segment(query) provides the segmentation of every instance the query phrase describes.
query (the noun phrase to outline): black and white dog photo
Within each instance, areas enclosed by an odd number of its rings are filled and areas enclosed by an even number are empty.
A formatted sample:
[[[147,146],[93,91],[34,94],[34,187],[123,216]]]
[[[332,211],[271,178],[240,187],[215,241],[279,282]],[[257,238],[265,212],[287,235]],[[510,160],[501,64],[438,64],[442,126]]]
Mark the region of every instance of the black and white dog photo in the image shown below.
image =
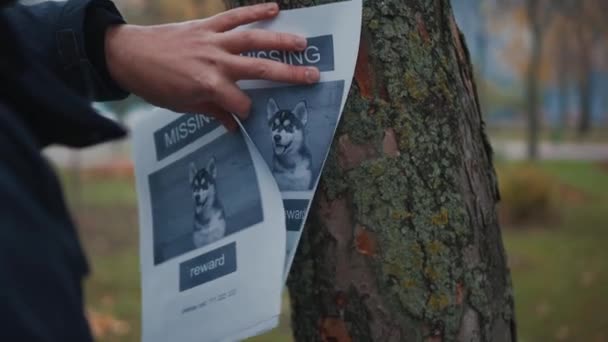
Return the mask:
[[[196,149],[149,175],[149,183],[152,211],[154,250],[154,261],[156,265],[191,251],[200,249],[221,241],[231,235],[253,226],[263,220],[261,196],[254,165],[243,136],[239,134],[224,134],[211,142]]]
[[[267,116],[270,129],[273,149],[273,158],[272,171],[280,189],[283,191],[304,191],[310,189],[312,181],[312,159],[310,150],[307,145],[306,139],[305,128],[308,118],[308,109],[305,101],[298,102],[292,110],[280,109],[274,99],[270,98],[267,104]]]
[[[226,226],[225,216],[223,207],[218,197],[215,180],[217,176],[217,171],[214,156],[208,162],[206,168],[198,169],[194,162],[191,163],[189,169],[189,179],[194,205],[193,243],[198,248],[221,239],[225,236]]]
[[[281,192],[306,192],[312,190],[320,174],[323,163],[331,144],[333,134],[337,125],[344,89],[344,81],[331,81],[303,86],[285,86],[251,89],[244,90],[252,100],[251,116],[243,122],[245,129],[272,172]]]

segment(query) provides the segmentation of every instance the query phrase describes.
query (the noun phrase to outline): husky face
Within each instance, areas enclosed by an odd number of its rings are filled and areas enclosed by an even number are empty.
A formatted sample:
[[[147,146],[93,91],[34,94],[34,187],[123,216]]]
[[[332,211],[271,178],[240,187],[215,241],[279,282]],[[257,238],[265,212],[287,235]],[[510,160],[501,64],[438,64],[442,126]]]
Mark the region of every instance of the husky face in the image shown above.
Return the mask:
[[[267,115],[268,121],[271,131],[274,154],[280,156],[292,153],[300,148],[305,144],[304,138],[304,129],[307,122],[308,111],[304,100],[297,104],[293,110],[280,110],[272,97],[268,102],[267,107]]]
[[[215,158],[211,158],[208,162],[206,168],[199,170],[193,162],[190,165],[189,177],[195,209],[193,231],[193,239],[194,245],[198,248],[218,240],[224,237],[226,229],[226,222],[223,207],[219,200],[216,189],[216,180],[217,172]]]
[[[295,106],[293,110],[283,110],[279,108],[275,101],[271,98],[268,102],[267,107],[267,116],[270,129],[273,149],[273,165],[272,169],[273,175],[281,191],[302,191],[309,190],[312,185],[312,159],[310,151],[306,143],[305,131],[305,127],[308,117],[308,110],[305,102],[301,101]]]
[[[207,209],[207,210],[211,208],[216,197],[216,189],[215,178],[217,174],[215,163],[215,158],[211,158],[208,163],[206,168],[198,170],[194,163],[190,163],[190,185],[195,206],[195,210],[197,214]]]

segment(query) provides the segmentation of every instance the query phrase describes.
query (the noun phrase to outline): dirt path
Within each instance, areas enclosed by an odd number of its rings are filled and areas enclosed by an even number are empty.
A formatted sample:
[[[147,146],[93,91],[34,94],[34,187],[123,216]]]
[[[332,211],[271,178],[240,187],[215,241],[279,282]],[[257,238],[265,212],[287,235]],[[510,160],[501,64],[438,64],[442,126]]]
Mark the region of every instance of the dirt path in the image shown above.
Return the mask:
[[[545,160],[580,160],[603,161],[608,161],[608,143],[559,143],[543,142],[539,144],[540,159]],[[511,140],[493,140],[492,143],[497,158],[503,158],[509,160],[521,160],[526,159],[527,149],[525,141]]]

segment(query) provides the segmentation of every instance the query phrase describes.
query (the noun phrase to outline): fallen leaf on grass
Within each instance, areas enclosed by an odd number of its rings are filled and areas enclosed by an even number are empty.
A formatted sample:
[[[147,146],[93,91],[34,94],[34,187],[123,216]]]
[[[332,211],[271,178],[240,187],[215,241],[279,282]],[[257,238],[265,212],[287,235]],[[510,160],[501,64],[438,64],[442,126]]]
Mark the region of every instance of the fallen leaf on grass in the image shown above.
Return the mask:
[[[104,295],[101,299],[101,305],[107,308],[112,308],[114,305],[114,299],[112,296],[108,295]]]
[[[608,342],[608,339],[604,333],[598,333],[593,340],[593,342]]]
[[[546,316],[551,312],[551,308],[549,304],[545,301],[542,302],[537,304],[535,308],[535,313],[536,311],[537,316],[541,318]]]
[[[583,271],[581,274],[580,278],[581,286],[585,288],[587,288],[593,284],[595,282],[596,278],[596,273],[592,271]]]
[[[109,335],[113,335],[122,336],[126,334],[130,331],[130,325],[126,321],[120,320],[109,314],[100,313],[92,309],[87,309],[87,317],[93,334],[96,339],[105,337]]]
[[[511,253],[508,257],[507,261],[509,266],[512,270],[516,270],[521,271],[528,270],[534,268],[533,262],[529,259],[522,255]]]
[[[570,336],[570,330],[568,326],[562,326],[556,331],[555,335],[555,339],[559,341],[563,341],[567,340]]]

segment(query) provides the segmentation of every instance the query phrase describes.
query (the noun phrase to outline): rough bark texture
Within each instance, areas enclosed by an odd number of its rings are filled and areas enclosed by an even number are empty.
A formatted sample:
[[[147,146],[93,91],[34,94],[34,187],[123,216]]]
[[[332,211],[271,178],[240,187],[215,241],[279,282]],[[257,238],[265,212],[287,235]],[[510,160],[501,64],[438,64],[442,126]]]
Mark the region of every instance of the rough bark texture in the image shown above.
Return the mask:
[[[467,49],[453,17],[449,0],[384,1],[364,1],[363,34],[354,82],[288,282],[292,298],[294,335],[299,341],[515,341],[512,290],[496,212],[499,197],[490,147],[486,139]],[[332,1],[278,1],[285,8],[300,7]],[[229,5],[259,2],[233,0]]]
[[[527,126],[528,152],[528,158],[535,161],[538,157],[539,123],[539,96],[538,81],[540,77],[540,71],[543,35],[543,30],[544,24],[540,18],[543,14],[538,12],[543,11],[539,6],[539,0],[527,0],[526,3],[530,26],[531,51],[529,64],[526,73],[526,108],[528,124]]]
[[[578,38],[580,42],[580,47],[578,63],[579,63],[578,78],[579,102],[580,114],[578,122],[577,129],[579,136],[583,136],[589,133],[591,126],[591,115],[593,96],[592,92],[593,88],[592,79],[594,71],[593,69],[592,50],[593,48],[589,42],[585,42],[583,35],[579,34]]]
[[[593,95],[592,92],[593,87],[592,82],[592,68],[589,61],[589,64],[582,66],[583,71],[579,83],[579,91],[580,113],[579,121],[577,127],[579,136],[583,136],[589,133],[591,126],[591,115]]]
[[[558,96],[559,120],[555,130],[556,136],[561,136],[568,126],[569,102],[568,97],[569,93],[568,91],[570,74],[569,70],[570,68],[569,63],[570,63],[566,44],[562,43],[557,54],[557,60],[555,73],[557,74]],[[566,29],[562,29],[560,33],[562,37],[568,37],[568,33]]]

